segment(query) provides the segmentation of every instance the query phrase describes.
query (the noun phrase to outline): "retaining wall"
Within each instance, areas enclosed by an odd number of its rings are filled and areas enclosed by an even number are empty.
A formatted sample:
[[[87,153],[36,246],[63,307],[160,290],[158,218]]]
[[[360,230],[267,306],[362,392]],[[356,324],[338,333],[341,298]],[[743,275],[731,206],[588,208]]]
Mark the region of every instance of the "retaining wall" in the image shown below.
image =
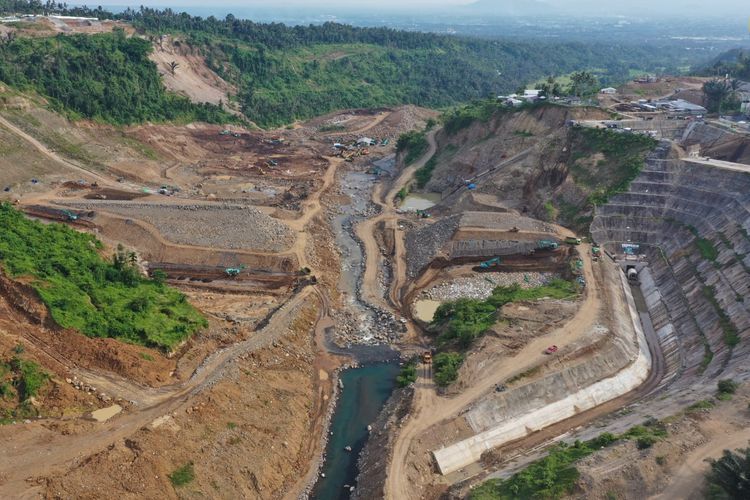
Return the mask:
[[[635,359],[623,369],[612,376],[578,390],[568,396],[548,404],[538,401],[541,405],[513,418],[504,415],[503,422],[476,435],[447,447],[434,451],[433,454],[441,474],[449,474],[479,460],[484,452],[523,437],[625,394],[639,387],[648,377],[652,361],[633,298],[625,278],[621,274],[620,279],[624,290],[630,321],[635,332]],[[483,426],[476,422],[472,425]]]

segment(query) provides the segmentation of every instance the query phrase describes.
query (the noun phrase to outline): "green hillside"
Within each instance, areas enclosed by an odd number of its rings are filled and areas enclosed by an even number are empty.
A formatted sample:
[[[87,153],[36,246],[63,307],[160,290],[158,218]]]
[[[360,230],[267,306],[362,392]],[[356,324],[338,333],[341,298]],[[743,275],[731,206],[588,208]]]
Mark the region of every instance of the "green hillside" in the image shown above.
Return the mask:
[[[75,231],[61,224],[44,224],[30,220],[7,204],[0,204],[0,268],[11,277],[28,277],[56,323],[66,328],[72,328],[92,337],[113,337],[131,343],[171,350],[199,329],[207,326],[206,320],[187,301],[183,294],[157,281],[144,278],[134,267],[130,257],[121,253],[114,256],[111,262],[103,260],[98,252],[103,246],[93,236]]]
[[[0,12],[56,12],[119,19],[133,24],[143,38],[126,39],[122,34],[92,36],[60,36],[53,39],[17,40],[0,47],[0,80],[16,86],[31,87],[54,98],[61,108],[77,115],[121,124],[149,120],[193,120],[220,121],[229,117],[213,106],[196,106],[163,90],[155,66],[147,60],[148,40],[172,33],[204,56],[209,66],[239,89],[235,98],[246,116],[263,127],[277,126],[340,109],[409,104],[440,108],[513,91],[549,75],[565,75],[585,69],[593,70],[602,86],[627,80],[634,71],[677,72],[682,68],[705,63],[698,51],[687,51],[678,43],[611,44],[537,40],[494,40],[402,31],[385,28],[360,28],[334,23],[292,27],[277,23],[258,23],[229,16],[223,19],[197,17],[167,9],[162,11],[144,7],[115,14],[98,9],[68,8],[36,1],[0,0]]]
[[[0,81],[20,89],[31,89],[49,98],[54,108],[73,118],[87,118],[115,124],[128,124],[149,121],[196,121],[219,122],[228,120],[229,115],[215,106],[192,104],[188,99],[166,91],[156,67],[148,58],[152,46],[148,41],[133,37],[128,38],[121,30],[111,34],[59,36],[51,38],[18,38],[0,44]]]

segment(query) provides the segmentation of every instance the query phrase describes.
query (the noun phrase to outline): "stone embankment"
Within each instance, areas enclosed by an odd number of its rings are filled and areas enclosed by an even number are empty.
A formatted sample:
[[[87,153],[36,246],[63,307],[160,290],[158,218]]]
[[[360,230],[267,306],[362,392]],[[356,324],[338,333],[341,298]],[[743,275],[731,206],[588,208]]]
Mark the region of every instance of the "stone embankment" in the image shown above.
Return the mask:
[[[112,202],[92,202],[71,202],[66,205],[84,210],[103,211],[122,216],[141,220],[154,226],[167,240],[180,244],[229,249],[244,249],[271,252],[280,252],[288,250],[294,242],[294,234],[288,226],[252,207],[232,204],[197,204],[183,205],[152,203]]]

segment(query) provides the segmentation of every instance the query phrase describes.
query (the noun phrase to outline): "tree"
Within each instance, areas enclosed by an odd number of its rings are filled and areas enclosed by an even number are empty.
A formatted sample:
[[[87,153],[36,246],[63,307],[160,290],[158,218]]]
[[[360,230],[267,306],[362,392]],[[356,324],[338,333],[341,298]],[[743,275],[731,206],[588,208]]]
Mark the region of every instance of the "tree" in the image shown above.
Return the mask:
[[[592,73],[585,71],[578,72],[574,72],[571,76],[571,83],[569,89],[569,93],[578,97],[584,97],[592,95],[596,93],[598,89],[598,80]]]
[[[559,97],[562,93],[562,88],[560,84],[556,80],[554,77],[550,76],[545,83],[540,86],[540,90],[542,94],[549,97],[550,96]]]
[[[169,63],[169,67],[172,74],[175,75],[175,73],[176,69],[181,65],[175,61],[173,61]]]
[[[703,87],[704,97],[707,109],[712,112],[716,112],[721,113],[723,105],[731,95],[731,86],[726,80],[718,79],[714,79],[704,83]]]
[[[723,450],[723,456],[718,460],[709,460],[711,468],[707,475],[708,488],[707,497],[711,499],[744,500],[750,497],[750,448],[736,450],[736,453],[729,450]]]

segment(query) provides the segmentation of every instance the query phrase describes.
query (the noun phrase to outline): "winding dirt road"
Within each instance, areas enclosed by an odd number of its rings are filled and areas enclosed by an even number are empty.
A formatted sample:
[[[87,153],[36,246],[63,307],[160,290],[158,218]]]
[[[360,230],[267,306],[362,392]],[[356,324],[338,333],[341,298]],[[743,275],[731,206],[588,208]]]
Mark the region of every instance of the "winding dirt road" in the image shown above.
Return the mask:
[[[381,207],[381,213],[377,216],[364,221],[357,225],[355,232],[364,247],[365,260],[361,294],[364,301],[387,310],[391,307],[381,295],[377,285],[381,254],[379,247],[374,235],[378,224],[383,223],[393,227],[395,240],[396,251],[392,262],[394,279],[389,291],[389,295],[396,308],[400,308],[400,292],[406,280],[405,250],[402,235],[397,229],[397,222],[399,215],[395,210],[393,202],[398,192],[410,182],[416,171],[424,166],[435,153],[437,149],[435,137],[439,129],[429,132],[426,136],[429,146],[427,151],[418,161],[404,169],[392,184],[390,190],[384,194],[381,185],[376,186],[372,196],[373,202]]]
[[[703,487],[705,480],[705,474],[710,467],[704,460],[709,459],[718,459],[722,454],[723,450],[727,449],[732,450],[747,447],[750,440],[750,427],[737,431],[721,435],[690,452],[685,461],[677,472],[671,479],[669,486],[660,494],[651,498],[655,500],[669,500],[673,499],[694,500],[704,498]]]
[[[589,245],[581,245],[580,249],[584,263],[584,275],[588,284],[582,304],[572,319],[565,324],[547,335],[534,339],[512,358],[499,358],[486,367],[483,372],[489,375],[456,397],[450,398],[438,396],[431,380],[422,378],[417,381],[414,401],[411,416],[396,438],[386,481],[386,498],[394,500],[405,498],[416,498],[407,474],[409,449],[416,438],[424,431],[446,419],[454,416],[469,405],[493,390],[494,386],[530,368],[544,363],[547,358],[543,353],[544,349],[551,344],[568,345],[574,342],[595,326],[602,306],[600,284],[594,277]]]
[[[223,377],[225,370],[239,357],[249,352],[270,346],[286,333],[295,311],[317,299],[321,301],[316,325],[322,322],[329,322],[327,300],[321,300],[325,292],[309,286],[293,297],[276,311],[266,327],[255,333],[251,338],[215,352],[205,359],[188,380],[180,384],[156,388],[145,387],[114,375],[93,372],[69,367],[82,381],[95,386],[104,392],[133,401],[134,407],[108,422],[96,425],[91,431],[67,436],[38,425],[20,426],[12,441],[3,444],[3,456],[0,474],[0,498],[21,498],[41,494],[40,487],[28,482],[29,477],[40,474],[51,475],[64,472],[71,463],[101,451],[111,444],[127,437],[159,417],[174,411],[198,393],[212,386]],[[329,158],[329,166],[323,178],[323,186],[304,203],[302,217],[286,222],[297,234],[297,239],[290,251],[296,255],[301,266],[307,266],[306,251],[308,240],[304,227],[323,210],[319,199],[335,182],[336,170],[341,161]],[[114,181],[84,169],[61,157],[5,119],[0,116],[0,125],[14,132],[48,157],[86,178],[105,186],[119,186]]]

